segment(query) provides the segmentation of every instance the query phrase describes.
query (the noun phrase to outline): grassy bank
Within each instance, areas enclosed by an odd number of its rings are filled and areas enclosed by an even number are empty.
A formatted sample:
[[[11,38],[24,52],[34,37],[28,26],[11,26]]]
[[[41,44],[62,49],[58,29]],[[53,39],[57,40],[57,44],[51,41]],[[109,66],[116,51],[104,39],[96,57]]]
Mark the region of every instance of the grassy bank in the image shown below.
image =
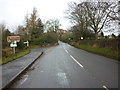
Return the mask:
[[[118,60],[120,57],[120,52],[114,51],[106,48],[102,48],[94,47],[86,45],[79,45],[74,43],[70,43],[70,45],[74,46],[81,49],[94,53],[98,54],[111,58]]]
[[[1,59],[0,60],[0,64],[5,64],[16,59],[21,57],[29,53],[30,52],[27,48],[27,50],[24,50],[20,52],[15,54],[16,55],[13,54],[7,57],[5,57]]]

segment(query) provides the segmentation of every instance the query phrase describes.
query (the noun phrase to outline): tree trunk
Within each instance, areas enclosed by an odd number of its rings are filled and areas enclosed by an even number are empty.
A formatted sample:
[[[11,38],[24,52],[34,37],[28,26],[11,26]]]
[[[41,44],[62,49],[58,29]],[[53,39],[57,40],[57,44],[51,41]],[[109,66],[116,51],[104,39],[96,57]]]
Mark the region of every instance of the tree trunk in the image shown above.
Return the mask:
[[[98,33],[95,33],[95,38],[97,41],[98,37]]]

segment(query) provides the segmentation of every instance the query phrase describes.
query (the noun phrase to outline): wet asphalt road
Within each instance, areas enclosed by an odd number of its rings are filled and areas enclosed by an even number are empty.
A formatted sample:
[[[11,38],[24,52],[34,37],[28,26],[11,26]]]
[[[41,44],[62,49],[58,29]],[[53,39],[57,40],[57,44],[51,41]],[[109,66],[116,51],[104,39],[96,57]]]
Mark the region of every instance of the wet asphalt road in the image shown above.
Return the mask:
[[[42,56],[43,57],[40,57],[30,69],[24,73],[24,75],[20,77],[18,81],[13,84],[14,85],[10,87],[13,88],[118,88],[118,64],[115,60],[111,59],[98,55],[87,52],[73,47],[67,44],[60,42],[59,41],[59,45],[46,50]]]

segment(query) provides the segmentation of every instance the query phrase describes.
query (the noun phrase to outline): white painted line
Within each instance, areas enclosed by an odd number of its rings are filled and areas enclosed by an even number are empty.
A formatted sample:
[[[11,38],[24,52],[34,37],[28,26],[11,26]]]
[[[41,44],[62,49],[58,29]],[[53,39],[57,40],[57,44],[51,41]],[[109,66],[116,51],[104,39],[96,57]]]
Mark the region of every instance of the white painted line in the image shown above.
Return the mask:
[[[68,53],[68,51],[63,47],[66,52]]]
[[[83,65],[78,62],[71,54],[70,56],[79,66],[83,68]]]
[[[68,51],[66,49],[65,51],[68,53]]]
[[[25,78],[20,84],[22,85],[28,78]]]
[[[28,75],[24,75],[25,78],[23,80],[20,84],[22,85],[28,78]]]
[[[107,90],[109,90],[105,85],[101,86]]]

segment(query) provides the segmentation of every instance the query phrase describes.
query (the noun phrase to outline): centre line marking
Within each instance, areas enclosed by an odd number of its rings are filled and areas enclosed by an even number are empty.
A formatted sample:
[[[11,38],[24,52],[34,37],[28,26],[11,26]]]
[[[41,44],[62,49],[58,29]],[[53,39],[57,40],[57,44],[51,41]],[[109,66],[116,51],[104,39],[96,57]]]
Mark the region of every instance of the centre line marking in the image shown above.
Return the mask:
[[[68,53],[68,51],[63,47],[66,52]]]
[[[83,68],[83,65],[78,62],[71,54],[70,56],[79,66]]]
[[[66,49],[65,51],[68,53],[68,51]]]

